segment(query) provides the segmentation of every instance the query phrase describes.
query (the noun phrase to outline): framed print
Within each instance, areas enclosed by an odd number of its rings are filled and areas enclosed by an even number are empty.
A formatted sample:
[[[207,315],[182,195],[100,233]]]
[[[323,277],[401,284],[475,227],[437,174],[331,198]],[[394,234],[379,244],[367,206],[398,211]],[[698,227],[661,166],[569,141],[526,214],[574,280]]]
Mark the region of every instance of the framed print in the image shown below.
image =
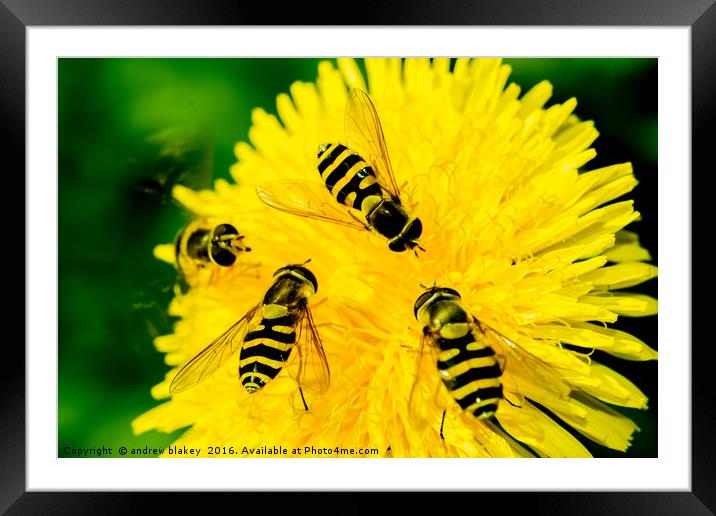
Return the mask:
[[[100,491],[292,491],[359,490],[525,491],[546,512],[598,511],[644,513],[656,503],[679,512],[706,513],[713,504],[710,483],[708,353],[691,343],[691,163],[698,163],[710,135],[714,8],[707,2],[678,9],[664,2],[662,15],[635,2],[622,12],[585,7],[569,19],[524,8],[474,13],[467,5],[429,21],[416,14],[358,14],[356,22],[391,26],[225,26],[234,19],[224,7],[160,14],[149,4],[138,14],[108,2],[97,11],[6,2],[3,12],[6,141],[26,174],[26,377],[11,367],[6,429],[5,507],[12,513],[72,511],[73,504],[88,499],[101,512],[140,506],[134,496]]]

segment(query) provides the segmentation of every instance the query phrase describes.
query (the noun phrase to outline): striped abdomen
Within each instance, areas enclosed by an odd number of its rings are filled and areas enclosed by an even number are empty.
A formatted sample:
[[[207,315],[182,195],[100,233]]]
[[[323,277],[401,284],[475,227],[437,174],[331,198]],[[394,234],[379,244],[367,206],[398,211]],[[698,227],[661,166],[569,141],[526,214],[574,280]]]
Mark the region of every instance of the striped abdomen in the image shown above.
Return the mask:
[[[367,162],[360,156],[341,144],[326,144],[319,147],[318,160],[318,170],[327,188],[334,196],[338,202],[352,208],[366,212],[369,208],[364,209],[364,201],[371,196],[383,197],[383,191],[377,182],[375,172]],[[368,205],[376,205],[374,201]]]
[[[494,352],[490,346],[482,338],[476,339],[474,334],[469,325],[460,325],[459,333],[463,333],[463,327],[467,332],[454,338],[438,337],[437,341],[440,351],[437,364],[443,381],[450,393],[462,409],[481,419],[492,418],[502,397],[501,371]],[[448,323],[441,333],[449,333],[450,328]]]
[[[249,393],[253,393],[263,387],[278,374],[289,356],[296,340],[295,323],[295,317],[290,313],[273,318],[264,317],[258,326],[246,334],[240,356],[239,376],[241,382]]]

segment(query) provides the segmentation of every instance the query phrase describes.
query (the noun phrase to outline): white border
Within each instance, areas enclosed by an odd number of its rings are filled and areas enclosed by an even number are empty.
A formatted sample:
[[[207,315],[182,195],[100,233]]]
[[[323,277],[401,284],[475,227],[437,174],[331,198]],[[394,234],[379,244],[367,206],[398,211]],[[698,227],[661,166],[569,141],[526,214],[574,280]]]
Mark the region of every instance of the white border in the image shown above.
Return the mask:
[[[28,275],[27,336],[27,490],[277,489],[343,489],[596,490],[691,490],[690,383],[690,139],[690,27],[655,28],[369,28],[146,28],[56,28],[30,27],[27,33],[27,181],[28,195],[27,234],[43,236],[27,240]],[[329,459],[325,460],[205,459],[57,459],[57,346],[56,268],[48,266],[46,250],[57,246],[57,94],[57,57],[156,56],[325,56],[328,49],[332,55],[469,56],[658,57],[659,168],[658,181],[660,338],[659,459],[529,460],[449,460],[393,460]]]

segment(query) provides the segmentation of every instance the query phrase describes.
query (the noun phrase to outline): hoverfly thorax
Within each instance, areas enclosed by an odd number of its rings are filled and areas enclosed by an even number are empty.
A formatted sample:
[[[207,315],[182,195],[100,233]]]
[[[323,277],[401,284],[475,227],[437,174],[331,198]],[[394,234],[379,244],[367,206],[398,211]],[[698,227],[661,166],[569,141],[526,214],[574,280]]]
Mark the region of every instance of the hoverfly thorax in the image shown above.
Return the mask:
[[[188,257],[194,260],[205,262],[209,261],[208,249],[208,245],[210,230],[201,228],[191,231],[188,226],[180,231],[175,241],[175,251],[176,249],[177,259],[182,251],[182,245],[184,238],[186,241],[186,253]]]
[[[367,216],[368,223],[379,233],[387,238],[392,239],[399,236],[403,231],[409,220],[408,216],[401,204],[391,200],[384,200],[381,202],[377,203]]]
[[[313,273],[306,268],[298,265],[291,265],[278,269],[274,274],[274,284],[269,288],[264,297],[264,304],[274,304],[294,308],[304,304],[312,295],[316,293],[318,288],[317,281]]]

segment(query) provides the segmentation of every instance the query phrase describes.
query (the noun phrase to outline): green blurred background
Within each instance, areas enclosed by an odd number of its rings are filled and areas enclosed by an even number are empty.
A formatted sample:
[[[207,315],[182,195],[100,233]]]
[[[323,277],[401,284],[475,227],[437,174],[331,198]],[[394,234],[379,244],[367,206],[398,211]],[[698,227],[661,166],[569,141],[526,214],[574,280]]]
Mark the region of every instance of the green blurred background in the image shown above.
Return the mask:
[[[118,447],[165,447],[181,434],[153,432],[133,437],[129,423],[138,415],[159,403],[148,393],[169,369],[151,343],[154,336],[170,332],[172,322],[165,312],[176,276],[172,268],[152,257],[154,245],[171,241],[188,217],[169,200],[168,191],[173,181],[195,186],[211,177],[228,179],[235,142],[248,139],[251,110],[257,106],[275,114],[275,98],[296,80],[314,81],[319,59],[59,59],[59,345],[58,454],[65,458],[65,447],[111,446],[116,457]],[[632,226],[657,263],[656,219],[657,151],[657,61],[653,59],[506,59],[513,68],[511,79],[525,90],[545,78],[554,84],[554,102],[577,96],[579,117],[594,120],[601,134],[595,145],[599,155],[588,168],[631,160],[640,183],[632,196],[644,219]],[[594,357],[626,375],[650,397],[650,411],[623,410],[642,427],[626,455],[581,440],[598,457],[657,457],[657,389],[656,363],[625,362],[597,353]],[[195,128],[206,146],[187,152],[180,158],[160,157],[160,145],[146,138],[172,127]],[[655,317],[643,319],[621,319],[618,325],[658,349]],[[637,289],[656,296],[656,279]],[[190,169],[204,173],[185,174]]]

